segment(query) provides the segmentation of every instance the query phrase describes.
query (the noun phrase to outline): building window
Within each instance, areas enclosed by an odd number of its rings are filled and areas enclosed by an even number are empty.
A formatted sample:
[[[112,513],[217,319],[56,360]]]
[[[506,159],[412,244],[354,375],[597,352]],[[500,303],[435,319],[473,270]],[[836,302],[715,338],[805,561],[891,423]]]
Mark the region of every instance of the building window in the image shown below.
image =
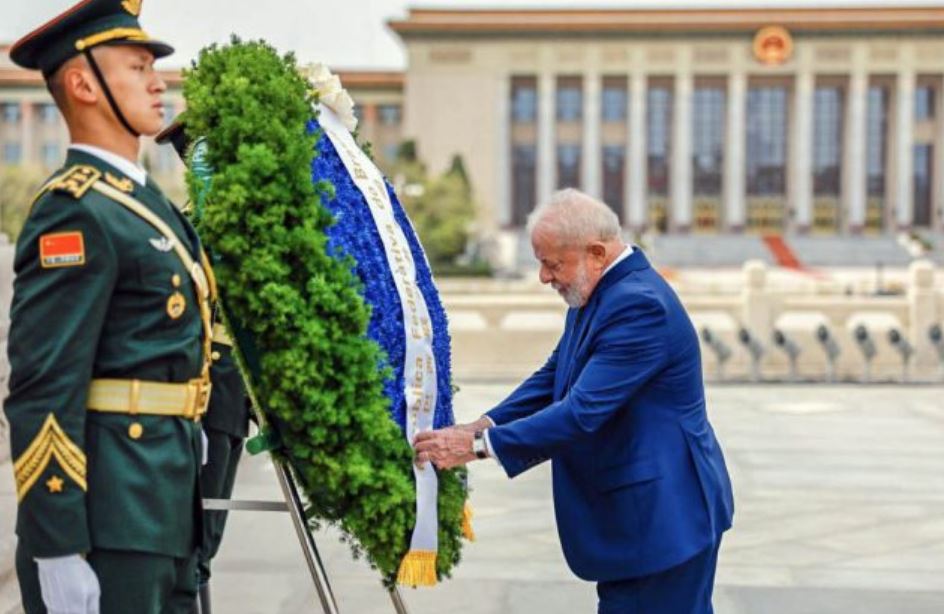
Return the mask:
[[[521,226],[525,225],[528,216],[536,203],[536,147],[532,145],[514,145],[512,149],[512,225]]]
[[[512,122],[517,123],[526,124],[535,123],[537,114],[537,89],[536,78],[532,76],[514,76],[511,82],[511,110]]]
[[[16,142],[5,142],[3,146],[3,160],[5,164],[19,164],[22,160],[22,148],[20,143]]]
[[[646,121],[647,125],[647,140],[648,190],[649,194],[664,196],[668,195],[669,169],[669,154],[671,139],[672,103],[672,91],[666,86],[651,86],[647,93]]]
[[[873,86],[869,88],[867,102],[867,119],[866,136],[867,192],[869,196],[881,197],[885,196],[886,186],[887,132],[888,124],[889,88],[882,86]]]
[[[601,117],[603,122],[621,122],[625,121],[627,113],[627,79],[623,77],[604,77],[603,81],[601,101]]]
[[[605,145],[602,152],[603,174],[603,201],[610,206],[622,222],[624,203],[625,169],[625,147],[621,145]]]
[[[928,84],[919,84],[915,90],[915,121],[920,122],[934,119],[935,114],[935,91],[934,87]]]
[[[580,77],[559,77],[557,81],[556,104],[556,116],[558,121],[563,122],[579,122],[582,117],[582,105],[583,101],[582,80]]]
[[[575,187],[580,188],[580,177],[581,147],[577,144],[559,144],[557,147],[557,188]]]
[[[693,185],[695,195],[720,196],[722,189],[725,118],[725,91],[719,87],[696,87],[693,96],[693,139],[692,143]]]
[[[58,166],[61,162],[60,144],[53,142],[47,142],[42,145],[41,152],[41,160],[43,165],[48,168],[52,168]]]
[[[54,125],[58,123],[59,119],[59,115],[57,107],[51,103],[45,103],[37,105],[37,113],[42,123],[46,125]]]
[[[814,96],[813,141],[813,175],[814,194],[820,196],[839,196],[841,189],[842,132],[843,100],[843,90],[836,86],[820,86],[815,89]]]
[[[917,227],[927,227],[931,226],[933,161],[933,144],[916,144],[913,150],[914,159],[913,206],[913,225]]]
[[[20,123],[21,119],[21,109],[19,103],[12,102],[10,103],[4,103],[0,104],[0,115],[2,115],[2,121],[4,124],[15,125]]]
[[[786,186],[787,129],[788,124],[787,109],[787,89],[782,86],[756,86],[749,89],[747,101],[747,138],[746,149],[747,193],[753,195],[784,195]]]
[[[384,104],[382,105],[378,105],[378,115],[380,124],[384,126],[399,126],[401,122],[401,106],[397,104]]]

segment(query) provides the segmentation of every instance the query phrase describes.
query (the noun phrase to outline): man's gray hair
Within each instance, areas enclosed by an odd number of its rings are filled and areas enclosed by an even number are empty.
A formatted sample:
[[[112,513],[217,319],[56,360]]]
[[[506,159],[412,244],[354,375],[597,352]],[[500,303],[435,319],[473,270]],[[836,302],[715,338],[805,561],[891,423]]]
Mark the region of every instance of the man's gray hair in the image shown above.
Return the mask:
[[[566,245],[583,245],[593,241],[609,241],[619,238],[621,230],[618,217],[608,205],[574,188],[567,188],[554,193],[548,202],[537,207],[529,216],[527,222],[527,229],[529,237],[539,224],[549,226],[555,237]]]

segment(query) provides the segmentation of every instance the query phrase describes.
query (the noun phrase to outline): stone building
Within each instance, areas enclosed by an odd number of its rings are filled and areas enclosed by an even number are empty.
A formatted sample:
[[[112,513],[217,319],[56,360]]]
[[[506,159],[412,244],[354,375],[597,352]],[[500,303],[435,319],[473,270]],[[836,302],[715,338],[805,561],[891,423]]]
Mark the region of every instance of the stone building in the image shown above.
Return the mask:
[[[836,235],[885,234],[907,229],[941,230],[944,219],[944,95],[944,8],[808,8],[804,9],[570,10],[411,10],[405,18],[388,22],[408,50],[403,99],[405,137],[416,140],[419,152],[435,170],[444,168],[456,152],[465,158],[488,229],[499,231],[520,229],[530,209],[558,187],[574,185],[603,198],[619,214],[627,230],[654,228],[669,233],[784,233]]]

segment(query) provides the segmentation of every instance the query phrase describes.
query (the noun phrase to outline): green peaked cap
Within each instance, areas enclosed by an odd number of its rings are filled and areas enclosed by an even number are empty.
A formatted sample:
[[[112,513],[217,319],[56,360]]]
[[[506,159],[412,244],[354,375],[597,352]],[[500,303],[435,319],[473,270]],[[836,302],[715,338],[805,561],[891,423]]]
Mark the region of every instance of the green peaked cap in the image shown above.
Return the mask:
[[[157,59],[172,54],[174,49],[166,43],[151,38],[142,29],[138,20],[143,0],[83,0],[17,41],[10,50],[10,57],[13,62],[24,68],[41,70],[47,77],[71,57],[100,45],[136,45],[149,49]]]

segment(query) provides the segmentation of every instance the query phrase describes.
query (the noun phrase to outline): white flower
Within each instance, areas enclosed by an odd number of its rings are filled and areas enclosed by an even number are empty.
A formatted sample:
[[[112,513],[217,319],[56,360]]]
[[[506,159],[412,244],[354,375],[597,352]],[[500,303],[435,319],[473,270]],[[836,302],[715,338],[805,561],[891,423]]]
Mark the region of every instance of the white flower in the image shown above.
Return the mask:
[[[354,113],[354,101],[342,85],[339,77],[331,73],[327,66],[322,63],[314,63],[303,69],[303,74],[308,78],[313,90],[318,94],[320,103],[332,110],[349,131],[353,132],[357,126],[357,119]]]

